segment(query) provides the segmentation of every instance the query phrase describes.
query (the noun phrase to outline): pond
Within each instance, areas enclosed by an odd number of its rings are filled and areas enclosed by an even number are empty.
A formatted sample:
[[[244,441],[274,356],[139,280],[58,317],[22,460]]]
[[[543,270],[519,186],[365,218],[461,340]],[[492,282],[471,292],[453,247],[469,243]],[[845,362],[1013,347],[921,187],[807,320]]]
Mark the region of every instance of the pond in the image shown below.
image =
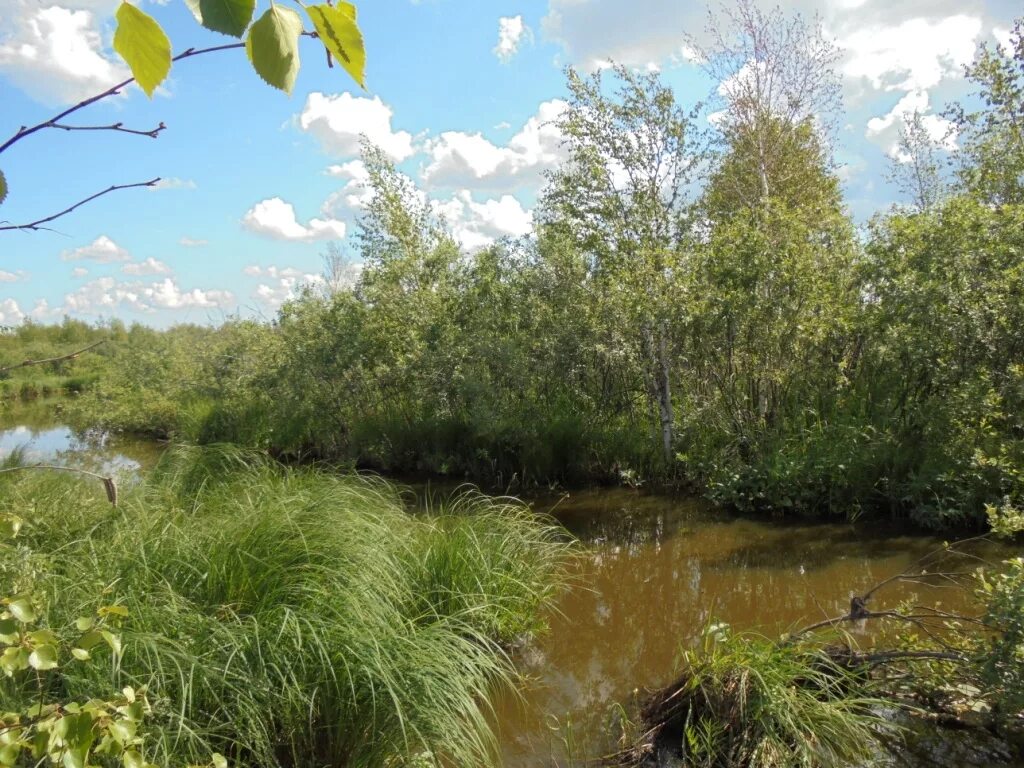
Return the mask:
[[[602,755],[616,703],[629,704],[635,691],[666,684],[673,676],[680,650],[698,643],[703,628],[713,620],[775,636],[815,621],[846,612],[851,594],[859,594],[941,546],[942,540],[874,522],[859,524],[802,524],[730,516],[700,500],[655,495],[627,489],[597,489],[533,498],[534,509],[552,514],[580,539],[584,550],[575,587],[563,597],[547,634],[517,655],[517,662],[530,679],[519,695],[497,701],[496,712],[505,767],[566,766]],[[60,424],[59,401],[0,407],[0,460],[21,448],[30,462],[70,464],[102,472],[139,473],[154,464],[163,448],[154,442],[103,435],[80,436]],[[1015,764],[999,748],[970,733],[922,731],[899,757],[880,758],[877,765],[924,766],[995,766]],[[874,606],[893,605],[904,599],[954,610],[969,608],[961,590],[916,584],[895,584],[879,593]],[[1012,549],[985,543],[978,554],[995,561],[1016,554]]]
[[[44,463],[74,466],[106,475],[137,473],[154,465],[162,452],[162,446],[153,441],[105,433],[79,434],[59,421],[64,402],[59,398],[26,401],[0,401],[0,463],[16,452],[21,452],[25,463]]]

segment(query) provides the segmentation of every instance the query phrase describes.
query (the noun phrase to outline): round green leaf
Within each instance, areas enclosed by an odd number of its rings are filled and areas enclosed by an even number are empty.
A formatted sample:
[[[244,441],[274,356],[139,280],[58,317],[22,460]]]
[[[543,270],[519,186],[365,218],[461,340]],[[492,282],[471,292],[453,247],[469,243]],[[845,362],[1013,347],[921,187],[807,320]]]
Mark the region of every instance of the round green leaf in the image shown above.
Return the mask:
[[[53,669],[58,666],[58,660],[57,649],[52,645],[44,644],[36,647],[30,655],[28,660],[30,665],[35,669],[42,671]]]
[[[6,198],[8,193],[8,188],[6,180],[4,175],[2,171],[0,171],[0,204],[2,204]]]
[[[135,736],[137,727],[135,722],[126,720],[118,720],[111,723],[109,727],[109,731],[113,738],[121,744],[125,744],[131,741]]]
[[[78,641],[77,646],[80,648],[88,651],[104,640],[103,636],[99,631],[93,630],[84,634]]]
[[[253,67],[263,80],[272,86],[290,94],[295,82],[300,65],[298,47],[299,37],[303,28],[299,15],[291,9],[273,5],[251,26],[246,42],[246,50]]]
[[[170,41],[158,23],[149,15],[124,1],[115,14],[118,24],[113,41],[113,48],[128,64],[133,76],[147,96],[151,97],[156,87],[166,78],[171,66],[171,52]]]
[[[59,644],[59,640],[54,632],[47,629],[43,629],[28,633],[27,636],[34,645],[42,645],[44,644],[55,645]]]
[[[124,768],[144,768],[145,764],[145,760],[141,754],[135,750],[127,750],[123,753],[122,758]]]
[[[88,651],[84,649],[80,648],[72,648],[71,652],[74,658],[81,661],[88,661],[91,657]]]
[[[9,603],[8,609],[15,618],[24,623],[30,623],[36,620],[36,614],[31,604],[26,599],[18,599]]]
[[[365,89],[365,71],[366,55],[362,34],[356,22],[356,13],[355,6],[346,2],[340,2],[335,6],[323,4],[307,6],[306,10],[321,40],[327,49],[360,86]]]
[[[115,654],[119,656],[121,654],[122,648],[120,637],[109,631],[103,630],[100,634]]]
[[[16,765],[21,748],[19,744],[9,744],[0,748],[0,766],[4,766],[4,767]]]
[[[186,0],[187,5],[199,23],[208,29],[235,37],[240,39],[252,18],[255,8],[255,0]]]
[[[0,642],[12,644],[17,643],[20,638],[18,623],[12,619],[0,619]]]
[[[12,539],[17,536],[23,524],[23,520],[16,516],[5,516],[0,519],[0,539]],[[2,172],[0,172],[0,203],[2,203],[6,193],[6,188]]]

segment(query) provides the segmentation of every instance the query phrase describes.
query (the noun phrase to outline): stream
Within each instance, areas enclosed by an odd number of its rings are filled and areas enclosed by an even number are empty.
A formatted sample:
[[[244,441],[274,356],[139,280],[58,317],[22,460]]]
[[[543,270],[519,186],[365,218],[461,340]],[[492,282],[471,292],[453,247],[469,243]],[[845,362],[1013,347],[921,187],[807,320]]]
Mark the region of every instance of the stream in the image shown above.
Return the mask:
[[[657,495],[622,488],[585,490],[537,497],[531,503],[537,510],[551,513],[581,541],[583,547],[576,587],[564,596],[550,622],[550,631],[519,653],[517,662],[529,681],[517,696],[505,696],[494,705],[505,768],[572,765],[605,754],[617,703],[629,704],[635,691],[664,684],[674,676],[680,650],[695,646],[708,623],[718,621],[773,636],[848,610],[850,597],[901,571],[942,544],[942,539],[878,523],[807,524],[735,517],[700,500]],[[79,436],[60,422],[60,401],[38,401],[25,404],[0,403],[0,461],[20,449],[28,462],[65,463],[105,473],[138,474],[154,464],[163,448],[154,442],[115,436]],[[981,738],[976,732],[915,729],[900,754],[879,756],[872,766],[1017,766],[998,741]],[[904,598],[950,610],[969,610],[968,597],[961,590],[916,584],[895,584],[878,594],[879,605],[894,605]],[[987,544],[981,554],[992,561],[1018,554],[1014,548]]]

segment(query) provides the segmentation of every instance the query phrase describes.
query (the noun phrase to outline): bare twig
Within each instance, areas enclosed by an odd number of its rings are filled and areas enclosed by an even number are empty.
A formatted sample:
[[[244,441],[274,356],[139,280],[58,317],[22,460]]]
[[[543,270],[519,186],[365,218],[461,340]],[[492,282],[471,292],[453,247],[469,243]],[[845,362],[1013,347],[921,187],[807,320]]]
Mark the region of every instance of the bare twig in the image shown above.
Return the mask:
[[[102,126],[74,126],[53,122],[49,127],[60,129],[67,131],[112,131],[157,138],[160,132],[166,129],[166,125],[162,121],[155,129],[145,130],[141,130],[125,128],[121,122]]]
[[[114,478],[79,468],[59,465],[33,464],[35,465],[28,465],[18,466],[0,469],[0,474],[18,471],[33,470],[65,471],[89,476],[100,480],[103,484],[109,502],[115,507],[117,506],[118,496],[118,491]]]
[[[873,666],[899,660],[942,660],[963,663],[970,660],[968,656],[954,651],[906,651],[895,650],[859,654],[861,653],[852,654],[853,659],[858,662],[868,664]]]
[[[63,355],[50,358],[36,360],[28,359],[16,364],[0,368],[0,374],[8,372],[19,368],[74,359],[85,352],[89,351],[106,342],[106,339],[102,339],[74,352]]]
[[[41,226],[69,213],[93,200],[112,192],[125,189],[143,187],[154,187],[160,180],[159,176],[146,182],[118,185],[113,185],[80,201],[57,213],[29,223],[18,225],[6,225],[0,226],[0,231],[11,230],[28,230],[33,231],[50,228]]]

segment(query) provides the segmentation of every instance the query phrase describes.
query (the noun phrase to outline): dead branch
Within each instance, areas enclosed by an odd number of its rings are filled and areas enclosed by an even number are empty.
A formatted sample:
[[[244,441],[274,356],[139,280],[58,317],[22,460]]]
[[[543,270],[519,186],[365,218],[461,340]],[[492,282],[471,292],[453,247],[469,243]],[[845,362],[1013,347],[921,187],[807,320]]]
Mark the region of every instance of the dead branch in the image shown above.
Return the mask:
[[[29,470],[40,470],[65,471],[85,475],[98,479],[103,483],[107,498],[113,507],[117,507],[118,497],[118,491],[114,478],[79,468],[57,465],[33,464],[35,465],[28,465],[18,466],[0,469],[0,474],[18,471]]]
[[[106,342],[106,339],[102,339],[74,352],[59,356],[50,358],[36,360],[28,359],[16,364],[4,367],[0,367],[0,375],[19,368],[56,362],[73,359],[84,353],[93,349]]]

